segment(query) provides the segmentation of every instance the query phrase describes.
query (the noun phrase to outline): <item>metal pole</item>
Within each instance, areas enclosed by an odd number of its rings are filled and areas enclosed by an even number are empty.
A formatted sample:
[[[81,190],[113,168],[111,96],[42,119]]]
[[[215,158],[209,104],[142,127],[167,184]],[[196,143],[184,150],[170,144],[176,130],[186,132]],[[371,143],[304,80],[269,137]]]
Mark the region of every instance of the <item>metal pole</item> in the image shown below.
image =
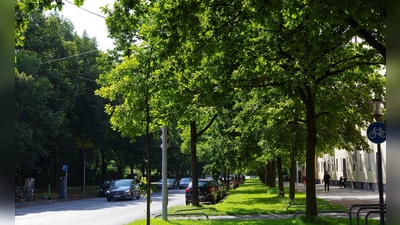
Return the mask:
[[[383,182],[382,167],[381,150],[381,146],[378,142],[377,147],[377,151],[376,155],[377,161],[378,179],[377,184],[378,182],[379,198],[379,204],[384,204],[383,193]],[[380,213],[380,224],[383,225],[385,224],[384,212],[381,208]]]
[[[84,152],[84,156],[83,169],[83,193],[85,198],[85,188],[86,190],[85,183],[85,174],[86,160],[86,155]]]
[[[167,177],[167,128],[164,126],[162,126],[162,146],[161,144],[162,150],[162,220],[167,220],[167,214],[168,196]]]
[[[383,195],[383,180],[382,163],[381,150],[381,146],[379,142],[377,145],[376,161],[377,165],[377,182],[379,194],[379,204],[384,204]],[[375,121],[381,121],[381,100],[375,99],[373,100],[374,104],[374,113]],[[384,211],[380,208],[380,225],[384,225],[385,223]],[[379,103],[377,104],[374,103]]]
[[[66,171],[65,175],[66,173],[65,180],[65,198],[67,198],[67,186],[68,188],[67,181],[67,169]]]

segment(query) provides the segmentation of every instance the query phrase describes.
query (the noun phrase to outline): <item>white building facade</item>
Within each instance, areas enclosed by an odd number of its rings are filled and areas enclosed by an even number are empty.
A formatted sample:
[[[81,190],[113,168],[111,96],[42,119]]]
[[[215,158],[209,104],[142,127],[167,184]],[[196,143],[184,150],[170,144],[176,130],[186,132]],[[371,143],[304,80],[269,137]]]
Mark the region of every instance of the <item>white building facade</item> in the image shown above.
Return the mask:
[[[377,144],[368,141],[371,151],[368,153],[364,151],[354,150],[351,152],[344,150],[336,149],[333,155],[326,154],[322,157],[316,159],[316,173],[315,175],[317,183],[321,183],[326,170],[331,176],[331,185],[338,185],[338,180],[343,176],[347,178],[347,186],[351,188],[378,191],[377,178],[377,164],[376,160]],[[386,192],[386,142],[381,144],[382,172],[383,191]]]

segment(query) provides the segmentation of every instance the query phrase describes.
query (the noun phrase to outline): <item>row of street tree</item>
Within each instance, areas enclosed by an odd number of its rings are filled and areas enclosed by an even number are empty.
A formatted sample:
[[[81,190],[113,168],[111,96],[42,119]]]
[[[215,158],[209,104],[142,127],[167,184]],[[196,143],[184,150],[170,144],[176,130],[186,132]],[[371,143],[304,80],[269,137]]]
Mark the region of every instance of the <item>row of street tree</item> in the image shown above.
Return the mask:
[[[335,148],[370,151],[367,142],[359,131],[373,120],[369,102],[373,98],[385,99],[385,76],[379,73],[386,63],[385,31],[386,11],[384,2],[370,0],[346,2],[302,1],[175,1],[167,0],[142,2],[118,0],[112,6],[104,7],[109,34],[115,40],[116,48],[112,51],[99,54],[95,70],[99,70],[99,77],[81,76],[96,80],[97,86],[91,90],[101,97],[108,117],[103,118],[102,123],[109,122],[111,127],[130,142],[142,137],[146,154],[141,154],[149,172],[157,165],[152,158],[156,152],[151,141],[162,125],[172,128],[182,140],[177,146],[182,153],[190,154],[191,172],[194,181],[193,190],[193,204],[198,205],[197,181],[198,177],[198,161],[207,161],[206,171],[214,175],[219,175],[221,171],[232,173],[242,173],[246,171],[257,171],[268,186],[275,186],[275,167],[281,177],[282,167],[290,168],[290,174],[296,174],[296,160],[305,161],[307,180],[307,217],[317,217],[315,189],[315,156],[332,152]],[[79,74],[78,67],[64,62],[61,70],[66,82],[75,81],[68,74]],[[73,110],[64,99],[54,104],[68,110]],[[290,198],[294,199],[294,176],[292,176]],[[71,44],[67,42],[62,46],[73,54]],[[60,117],[72,123],[76,117],[70,118],[65,114]],[[59,94],[70,89],[50,89]],[[55,145],[49,145],[45,151],[54,151]],[[79,90],[79,84],[86,84],[77,82],[72,88]],[[150,217],[150,198],[146,215]],[[59,153],[67,154],[67,148],[63,148]],[[283,185],[281,180],[278,187],[283,191]],[[94,135],[90,130],[84,135]],[[72,54],[65,54],[56,58],[61,58]],[[151,173],[146,173],[148,181]],[[79,65],[82,61],[74,62]]]
[[[102,86],[96,93],[114,102],[106,106],[112,125],[123,134],[132,138],[139,134],[148,134],[161,125],[178,126],[183,130],[184,144],[182,149],[191,149],[194,200],[197,196],[197,156],[206,157],[210,162],[208,168],[214,172],[235,165],[231,168],[267,167],[267,185],[275,178],[271,164],[276,161],[280,172],[283,163],[290,164],[292,174],[295,174],[295,160],[305,155],[307,180],[307,217],[317,217],[315,190],[315,155],[330,152],[336,148],[369,150],[365,140],[359,130],[373,119],[367,102],[374,98],[385,98],[385,78],[378,72],[385,63],[385,32],[386,10],[383,1],[328,2],[314,1],[173,1],[169,0],[140,2],[119,0],[112,6],[103,8],[110,36],[114,38],[122,60],[103,72],[98,82]]]

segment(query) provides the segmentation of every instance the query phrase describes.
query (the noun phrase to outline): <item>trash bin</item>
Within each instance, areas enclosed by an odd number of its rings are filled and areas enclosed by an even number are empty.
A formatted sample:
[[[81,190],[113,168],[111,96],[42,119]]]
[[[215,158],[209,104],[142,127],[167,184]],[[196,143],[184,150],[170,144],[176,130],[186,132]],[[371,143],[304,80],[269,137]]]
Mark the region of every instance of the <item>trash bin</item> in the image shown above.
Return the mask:
[[[64,199],[67,198],[67,187],[66,178],[67,177],[64,176],[60,177],[60,199]]]

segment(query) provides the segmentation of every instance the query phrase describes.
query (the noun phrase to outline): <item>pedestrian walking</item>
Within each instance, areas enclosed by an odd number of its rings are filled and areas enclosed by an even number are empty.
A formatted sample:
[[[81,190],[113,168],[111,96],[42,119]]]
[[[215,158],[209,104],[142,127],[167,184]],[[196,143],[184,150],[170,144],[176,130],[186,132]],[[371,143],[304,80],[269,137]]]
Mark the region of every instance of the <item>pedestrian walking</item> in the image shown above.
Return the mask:
[[[325,190],[326,191],[328,190],[329,193],[329,188],[330,178],[331,178],[327,171],[326,171],[324,176],[323,178]]]

